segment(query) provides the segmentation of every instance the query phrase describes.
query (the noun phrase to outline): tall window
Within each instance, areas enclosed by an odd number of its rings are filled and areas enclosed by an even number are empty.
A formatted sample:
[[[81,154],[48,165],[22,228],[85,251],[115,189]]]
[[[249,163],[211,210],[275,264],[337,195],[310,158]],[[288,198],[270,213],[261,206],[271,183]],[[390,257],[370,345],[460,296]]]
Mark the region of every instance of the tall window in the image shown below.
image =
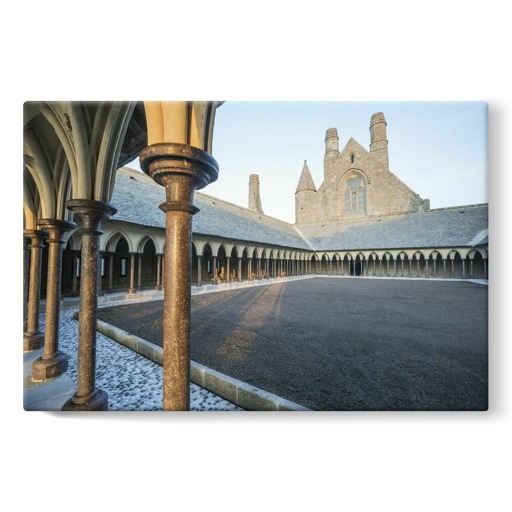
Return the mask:
[[[120,261],[120,276],[122,277],[126,277],[127,275],[127,266],[128,260],[126,257],[122,257]]]
[[[344,199],[345,217],[363,216],[366,215],[366,196],[365,181],[358,175],[354,173],[346,180],[344,188]]]

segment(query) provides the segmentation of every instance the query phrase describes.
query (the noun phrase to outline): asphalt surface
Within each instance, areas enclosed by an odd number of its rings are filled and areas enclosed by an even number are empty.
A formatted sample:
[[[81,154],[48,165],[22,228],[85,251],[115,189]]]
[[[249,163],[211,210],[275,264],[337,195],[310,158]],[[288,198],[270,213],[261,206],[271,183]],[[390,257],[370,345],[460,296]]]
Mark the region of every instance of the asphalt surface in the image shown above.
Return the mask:
[[[487,410],[488,403],[488,288],[475,283],[452,281],[317,278],[194,296],[192,302],[191,358],[204,365],[315,410]],[[98,318],[157,344],[162,345],[162,301],[99,309]]]

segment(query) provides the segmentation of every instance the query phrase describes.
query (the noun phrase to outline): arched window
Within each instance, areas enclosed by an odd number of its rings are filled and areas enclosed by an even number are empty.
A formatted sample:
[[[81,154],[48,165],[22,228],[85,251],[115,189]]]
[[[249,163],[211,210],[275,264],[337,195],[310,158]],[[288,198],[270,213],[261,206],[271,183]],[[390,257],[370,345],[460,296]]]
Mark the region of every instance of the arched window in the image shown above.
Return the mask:
[[[365,216],[366,214],[366,188],[365,181],[360,174],[354,172],[347,177],[341,190],[344,190],[344,208],[346,217]]]
[[[356,162],[355,161],[355,154],[353,153],[352,152],[350,156],[351,162],[352,163]]]

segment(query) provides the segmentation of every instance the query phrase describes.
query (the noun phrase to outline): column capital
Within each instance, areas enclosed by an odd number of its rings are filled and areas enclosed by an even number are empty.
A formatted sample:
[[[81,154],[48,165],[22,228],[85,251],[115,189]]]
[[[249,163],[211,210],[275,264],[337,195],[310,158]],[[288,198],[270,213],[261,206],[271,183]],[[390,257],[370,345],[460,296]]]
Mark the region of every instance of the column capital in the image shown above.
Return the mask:
[[[117,209],[110,204],[102,201],[83,199],[74,199],[66,201],[66,207],[77,215],[82,219],[83,225],[80,232],[88,234],[99,235],[103,233],[99,228],[99,224],[103,219],[107,219],[111,216],[117,213]]]
[[[76,223],[59,219],[38,219],[37,222],[37,226],[44,230],[48,232],[49,236],[48,238],[48,242],[52,242],[64,244],[65,242],[62,236],[65,232],[70,231],[76,228]]]
[[[218,177],[218,164],[212,155],[196,147],[185,144],[168,142],[153,144],[143,149],[139,157],[141,169],[155,180],[159,184],[165,186],[165,177],[169,175],[175,175],[188,176],[193,179],[196,185],[195,189],[200,189],[215,181]]]
[[[42,244],[43,240],[45,240],[49,235],[47,231],[43,230],[40,230],[32,229],[30,230],[24,230],[23,235],[24,233],[24,237],[31,239],[31,243],[33,244],[37,241],[38,241]],[[39,246],[44,247],[43,245]]]

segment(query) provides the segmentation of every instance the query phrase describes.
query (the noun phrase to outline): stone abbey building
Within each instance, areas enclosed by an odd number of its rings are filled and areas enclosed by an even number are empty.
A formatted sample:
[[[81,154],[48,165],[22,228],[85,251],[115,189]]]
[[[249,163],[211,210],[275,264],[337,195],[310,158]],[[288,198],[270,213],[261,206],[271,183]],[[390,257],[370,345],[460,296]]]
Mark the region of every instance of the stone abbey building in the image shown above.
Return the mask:
[[[481,204],[430,210],[428,199],[421,198],[389,170],[385,118],[381,112],[373,115],[370,124],[371,142],[369,152],[351,137],[340,153],[336,128],[328,128],[325,141],[324,182],[317,190],[305,161],[296,191],[296,224],[292,224],[264,215],[257,174],[249,176],[249,209],[197,192],[194,198],[199,211],[193,218],[192,283],[198,286],[311,274],[416,278],[487,278],[487,204]],[[119,212],[103,224],[104,233],[100,240],[101,268],[100,284],[102,293],[119,292],[135,293],[150,289],[162,289],[165,218],[157,207],[148,208],[146,203],[157,205],[165,200],[164,190],[143,173],[123,166],[118,170],[112,200]],[[78,294],[81,237],[78,229],[68,239],[63,262],[63,294],[70,295]]]
[[[55,378],[67,370],[67,356],[58,350],[59,298],[77,296],[80,303],[78,392],[62,407],[67,410],[95,410],[108,408],[108,396],[95,387],[95,329],[98,296],[114,293],[135,297],[145,290],[164,294],[164,373],[163,408],[183,411],[189,405],[189,374],[171,353],[188,357],[191,286],[235,286],[242,281],[270,282],[293,276],[317,274],[327,275],[413,278],[488,279],[488,206],[484,204],[434,209],[389,170],[385,114],[375,113],[370,120],[370,146],[368,151],[351,137],[340,152],[336,128],[326,130],[323,182],[317,189],[305,161],[296,190],[296,223],[292,224],[264,215],[258,175],[250,175],[248,209],[195,191],[218,179],[218,165],[210,153],[217,102],[27,102],[24,106],[24,352],[44,347],[43,355],[34,361],[32,378],[37,382]],[[46,298],[46,332],[39,329],[40,298]],[[123,167],[138,155],[145,173]]]

